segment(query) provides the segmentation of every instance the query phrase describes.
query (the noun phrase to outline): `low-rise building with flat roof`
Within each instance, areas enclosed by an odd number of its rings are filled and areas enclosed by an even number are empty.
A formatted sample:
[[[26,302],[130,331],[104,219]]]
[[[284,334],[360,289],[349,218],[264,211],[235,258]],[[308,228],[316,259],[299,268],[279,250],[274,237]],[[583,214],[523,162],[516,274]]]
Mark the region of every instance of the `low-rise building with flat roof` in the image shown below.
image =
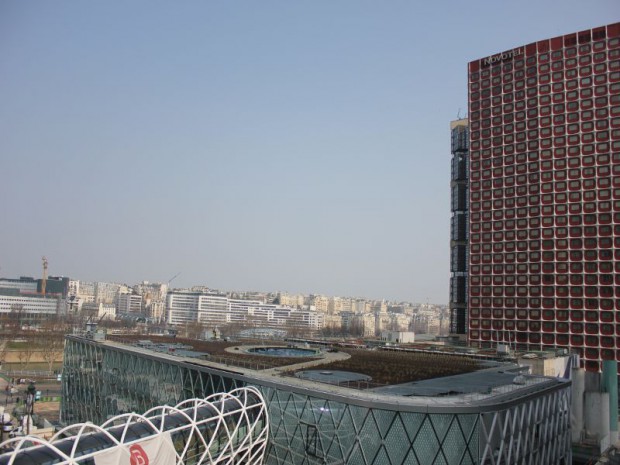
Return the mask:
[[[184,399],[203,396],[248,385],[255,386],[265,398],[269,411],[270,431],[266,465],[294,464],[403,465],[519,463],[565,465],[571,463],[570,405],[570,380],[528,375],[518,365],[486,362],[471,373],[387,386],[375,386],[369,379],[362,382],[369,389],[353,389],[343,385],[298,378],[289,374],[309,367],[322,373],[329,373],[328,357],[342,364],[343,357],[331,350],[321,354],[326,360],[317,359],[259,370],[255,354],[243,362],[240,348],[228,347],[231,357],[237,353],[237,363],[229,364],[223,358],[209,357],[195,358],[151,351],[145,348],[109,341],[98,342],[70,335],[66,341],[63,374],[63,399],[61,417],[63,422],[98,421],[125,412],[141,412],[160,404],[174,404]],[[424,366],[438,365],[443,354],[431,354]],[[406,353],[390,353],[397,360],[402,360]],[[389,372],[390,366],[381,367]]]

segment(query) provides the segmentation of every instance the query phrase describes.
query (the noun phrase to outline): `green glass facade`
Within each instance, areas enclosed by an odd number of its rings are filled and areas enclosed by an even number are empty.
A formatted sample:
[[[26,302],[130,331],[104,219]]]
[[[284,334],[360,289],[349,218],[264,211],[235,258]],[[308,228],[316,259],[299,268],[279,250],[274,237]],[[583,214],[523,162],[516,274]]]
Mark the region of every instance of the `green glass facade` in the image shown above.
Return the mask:
[[[570,383],[555,380],[521,389],[497,398],[482,397],[457,404],[437,398],[422,399],[366,393],[274,376],[261,375],[251,376],[244,370],[226,371],[119,344],[101,343],[69,336],[66,343],[63,382],[62,421],[68,423],[83,421],[102,422],[109,416],[131,411],[141,412],[160,404],[174,404],[186,398],[201,397],[251,384],[259,389],[267,402],[270,421],[270,434],[266,465],[290,464],[301,465],[326,464],[375,465],[488,464],[570,464]]]

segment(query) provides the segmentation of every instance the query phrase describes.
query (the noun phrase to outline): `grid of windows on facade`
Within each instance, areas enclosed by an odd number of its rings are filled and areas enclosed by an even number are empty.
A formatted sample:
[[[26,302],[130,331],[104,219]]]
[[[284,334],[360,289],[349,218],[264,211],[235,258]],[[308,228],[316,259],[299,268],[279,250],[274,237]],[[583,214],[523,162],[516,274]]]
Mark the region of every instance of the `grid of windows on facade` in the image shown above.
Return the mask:
[[[601,360],[620,358],[620,23],[537,42],[469,63],[470,155],[470,202],[469,339],[482,347],[501,342],[513,343],[528,350],[566,346],[580,351],[588,370],[600,370]]]
[[[468,210],[468,177],[469,171],[468,160],[469,142],[468,119],[459,119],[451,123],[451,151],[452,155],[451,164],[451,269],[450,292],[450,333],[456,335],[463,335],[467,333],[467,296],[468,230],[467,226]]]

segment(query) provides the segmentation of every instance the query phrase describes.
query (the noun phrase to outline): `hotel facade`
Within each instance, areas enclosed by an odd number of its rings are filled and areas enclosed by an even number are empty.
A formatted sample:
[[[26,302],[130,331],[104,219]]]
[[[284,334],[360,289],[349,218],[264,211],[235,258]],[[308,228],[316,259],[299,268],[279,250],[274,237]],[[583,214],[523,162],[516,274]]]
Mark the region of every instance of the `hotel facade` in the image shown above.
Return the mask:
[[[587,370],[599,371],[602,360],[620,360],[620,141],[620,23],[609,25],[536,42],[470,62],[468,69],[469,125],[467,211],[469,228],[467,242],[467,307],[461,306],[453,314],[453,332],[465,331],[470,344],[487,347],[502,343],[528,350],[567,347],[579,352]],[[456,328],[459,316],[466,315],[467,327]]]

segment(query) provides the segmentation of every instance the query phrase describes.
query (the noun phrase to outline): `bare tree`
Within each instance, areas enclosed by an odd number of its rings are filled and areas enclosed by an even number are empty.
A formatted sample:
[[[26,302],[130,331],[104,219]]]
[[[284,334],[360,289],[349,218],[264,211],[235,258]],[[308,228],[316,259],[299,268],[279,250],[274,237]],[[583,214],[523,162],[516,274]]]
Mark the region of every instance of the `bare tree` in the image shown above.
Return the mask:
[[[13,329],[13,330],[18,332],[21,331],[22,323],[23,318],[24,320],[24,309],[22,304],[12,304],[10,310],[9,324]]]
[[[51,334],[47,334],[42,342],[41,349],[43,358],[48,365],[48,371],[52,371],[53,366],[55,362],[59,361],[63,352],[64,346],[64,334],[60,333],[53,333]]]
[[[288,336],[293,337],[306,338],[310,336],[311,331],[309,327],[305,324],[301,322],[297,322],[291,319],[286,321],[285,326]]]
[[[11,319],[11,314],[8,312],[4,312],[0,313],[0,326],[2,329],[6,329],[11,325],[12,317]]]
[[[364,326],[362,321],[358,318],[353,318],[350,323],[348,328],[347,329],[346,333],[351,336],[359,337],[364,335]]]
[[[34,342],[34,338],[30,332],[21,332],[19,339],[23,345],[17,354],[18,361],[22,370],[27,368],[31,360],[33,355],[37,348]]]
[[[7,353],[8,351],[8,338],[4,337],[0,342],[0,366],[5,363]]]
[[[64,346],[64,336],[69,330],[68,322],[61,319],[50,319],[45,322],[37,336],[38,342],[38,346],[43,358],[48,365],[50,373],[52,370],[53,364],[60,359]]]
[[[217,327],[220,332],[220,337],[225,338],[229,338],[235,336],[237,336],[239,332],[243,329],[243,325],[238,322],[231,322]],[[216,335],[215,327],[212,334]]]
[[[203,322],[195,322],[193,323],[187,323],[185,329],[186,337],[197,340],[199,339],[203,339],[205,334],[206,326]]]

